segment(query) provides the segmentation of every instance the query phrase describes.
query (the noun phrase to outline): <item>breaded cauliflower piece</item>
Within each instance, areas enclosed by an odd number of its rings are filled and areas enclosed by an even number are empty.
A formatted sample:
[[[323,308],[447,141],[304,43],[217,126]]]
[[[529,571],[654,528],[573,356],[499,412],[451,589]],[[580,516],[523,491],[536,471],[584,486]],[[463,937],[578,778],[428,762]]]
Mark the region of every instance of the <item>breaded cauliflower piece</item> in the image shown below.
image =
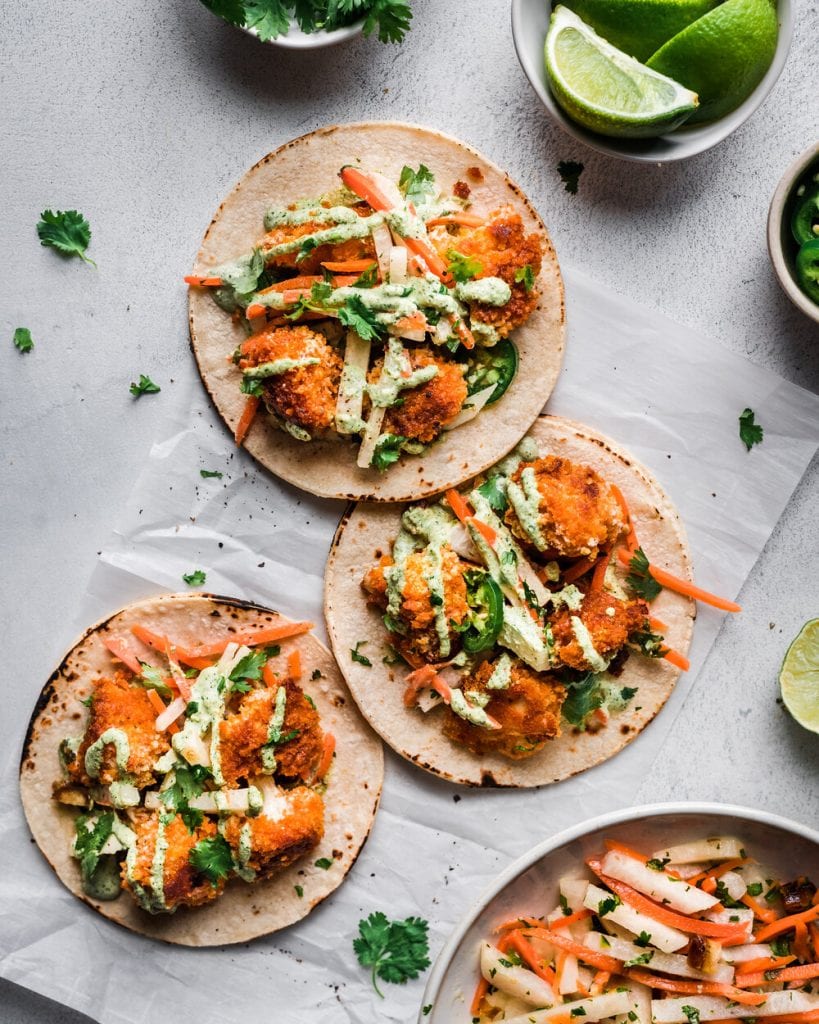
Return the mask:
[[[390,433],[423,443],[428,443],[436,439],[446,425],[459,414],[467,397],[467,386],[464,380],[464,370],[462,365],[426,347],[408,348],[412,370],[432,365],[438,366],[438,373],[428,381],[416,387],[401,392],[402,404],[387,409],[382,429],[384,433]],[[381,364],[377,363],[370,375],[377,378],[381,371]]]
[[[636,633],[648,630],[648,607],[642,599],[622,600],[604,591],[594,591],[586,594],[579,609],[575,611],[563,608],[553,615],[550,620],[555,646],[555,659],[567,667],[584,672],[592,669],[575,634],[571,620],[573,616],[578,616],[588,632],[593,646],[601,657],[608,660],[624,647],[632,636]]]
[[[325,434],[333,428],[336,405],[343,364],[343,358],[327,341],[323,335],[305,326],[269,328],[248,338],[241,347],[239,365],[243,370],[281,359],[318,358],[320,363],[295,368],[264,380],[264,400],[269,410],[279,418],[294,424],[312,435]]]
[[[149,701],[146,690],[138,685],[130,683],[125,673],[117,672],[113,678],[103,677],[97,681],[91,696],[88,724],[75,758],[66,762],[66,772],[72,780],[86,787],[97,783],[105,785],[115,781],[129,781],[140,789],[155,782],[153,767],[155,761],[170,748],[167,734],[158,732],[155,727],[157,713]],[[128,753],[126,773],[122,773],[117,764],[117,750],[114,743],[108,742],[102,747],[99,776],[91,779],[86,769],[86,752],[109,729],[118,729],[126,735]]]
[[[528,758],[543,748],[548,741],[560,735],[562,705],[567,693],[566,689],[551,675],[537,673],[518,660],[513,661],[508,687],[504,689],[488,689],[486,685],[497,665],[497,661],[483,661],[474,673],[465,680],[462,687],[464,692],[475,692],[491,696],[485,711],[501,725],[501,729],[489,729],[471,724],[448,709],[443,727],[444,735],[477,754],[497,753],[514,760]]]
[[[600,549],[610,547],[627,529],[622,510],[609,484],[592,468],[551,454],[532,462],[522,463],[510,479],[519,485],[526,469],[533,469],[540,495],[538,525],[546,545],[539,550],[549,557],[584,557],[596,555]],[[505,514],[505,522],[516,537],[532,548],[532,538],[526,533],[511,503]]]

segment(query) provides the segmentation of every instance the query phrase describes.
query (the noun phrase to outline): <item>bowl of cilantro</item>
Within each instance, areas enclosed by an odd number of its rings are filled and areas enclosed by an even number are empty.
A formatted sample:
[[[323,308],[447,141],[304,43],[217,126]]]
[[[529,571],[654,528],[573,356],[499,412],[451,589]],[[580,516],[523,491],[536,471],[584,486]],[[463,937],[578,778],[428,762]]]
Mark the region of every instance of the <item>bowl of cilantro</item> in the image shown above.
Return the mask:
[[[262,41],[284,48],[299,50],[321,48],[348,40],[362,33],[366,36],[375,34],[382,43],[400,43],[410,27],[412,14],[408,0],[302,0],[201,0],[204,6],[230,24],[237,26]]]

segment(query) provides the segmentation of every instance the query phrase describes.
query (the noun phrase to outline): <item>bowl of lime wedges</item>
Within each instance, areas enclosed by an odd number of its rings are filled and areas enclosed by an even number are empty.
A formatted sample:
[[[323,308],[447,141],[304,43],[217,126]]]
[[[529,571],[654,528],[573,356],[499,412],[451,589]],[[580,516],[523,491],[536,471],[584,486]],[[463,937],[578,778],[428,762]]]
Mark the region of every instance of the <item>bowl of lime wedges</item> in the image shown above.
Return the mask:
[[[767,97],[784,67],[793,34],[792,0],[561,0],[550,6],[541,0],[512,0],[512,29],[517,54],[525,74],[552,118],[574,137],[601,152],[629,160],[656,163],[686,159],[715,146],[749,118]]]

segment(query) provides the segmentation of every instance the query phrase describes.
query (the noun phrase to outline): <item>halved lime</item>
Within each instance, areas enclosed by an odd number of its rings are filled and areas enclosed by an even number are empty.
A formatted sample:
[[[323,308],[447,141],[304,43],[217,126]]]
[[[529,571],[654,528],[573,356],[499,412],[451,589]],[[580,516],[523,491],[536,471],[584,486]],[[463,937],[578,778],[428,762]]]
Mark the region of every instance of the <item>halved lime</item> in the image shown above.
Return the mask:
[[[807,622],[789,647],[781,668],[779,678],[782,699],[787,709],[798,723],[812,732],[819,733],[819,618]]]
[[[701,106],[691,118],[692,122],[711,121],[723,116],[738,107],[758,85],[772,62],[777,47],[778,25],[776,6],[769,0],[727,0],[701,17],[664,44],[648,61],[648,66],[663,74],[675,77],[698,92]]]
[[[572,12],[560,4],[553,10],[545,47],[546,69],[552,91],[557,101],[569,117],[590,130],[614,137],[652,137],[671,131],[685,121],[697,107],[698,99],[695,93],[675,81],[644,66],[606,41]]]
[[[643,63],[668,40],[713,8],[720,0],[564,0],[565,5],[610,43]]]

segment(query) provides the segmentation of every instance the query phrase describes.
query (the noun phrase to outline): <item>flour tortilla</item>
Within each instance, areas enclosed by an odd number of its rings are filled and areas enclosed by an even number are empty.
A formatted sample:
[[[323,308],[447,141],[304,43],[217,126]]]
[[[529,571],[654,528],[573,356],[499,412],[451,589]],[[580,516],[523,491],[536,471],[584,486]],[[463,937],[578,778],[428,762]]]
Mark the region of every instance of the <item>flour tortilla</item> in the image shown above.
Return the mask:
[[[430,772],[456,783],[475,786],[532,787],[560,781],[608,759],[637,737],[660,710],[672,692],[680,671],[667,661],[631,655],[619,680],[625,686],[638,688],[639,694],[599,732],[579,732],[564,722],[562,735],[530,758],[515,762],[496,754],[479,756],[450,741],[442,733],[442,707],[425,713],[403,706],[404,679],[408,670],[402,662],[392,668],[382,662],[389,640],[378,610],[367,603],[359,582],[381,554],[389,553],[399,529],[402,509],[363,503],[352,508],[343,518],[335,537],[325,576],[325,616],[332,647],[359,708],[379,735],[399,754]],[[606,437],[581,424],[554,416],[541,416],[528,434],[537,442],[542,455],[555,454],[592,467],[621,490],[631,510],[640,544],[654,564],[688,580],[693,576],[684,527],[671,502],[648,471]],[[695,602],[665,589],[651,605],[652,614],[668,625],[668,644],[684,655],[689,647],[695,615]],[[369,642],[361,649],[372,663],[372,669],[351,661],[350,650],[361,639]]]
[[[379,501],[404,501],[422,498],[458,484],[489,467],[514,447],[542,410],[557,381],[564,347],[564,301],[562,280],[555,252],[540,218],[516,184],[505,173],[469,146],[436,131],[399,123],[362,123],[323,128],[285,144],[253,166],[221,205],[205,235],[193,272],[202,274],[252,248],[263,233],[262,218],[269,208],[326,192],[339,187],[338,170],[350,162],[397,179],[403,166],[424,163],[435,173],[437,186],[447,195],[458,179],[469,183],[474,212],[485,213],[509,203],[521,214],[527,230],[543,232],[545,244],[543,267],[537,282],[541,300],[528,322],[511,334],[520,356],[519,372],[505,396],[469,423],[455,430],[420,456],[405,456],[385,473],[356,467],[358,445],[346,440],[300,442],[281,431],[267,414],[258,415],[243,446],[272,473],[318,496]],[[189,299],[190,335],[200,374],[219,413],[233,432],[247,399],[240,391],[241,371],[226,359],[245,338],[242,328],[217,306],[205,289],[191,288]],[[467,171],[476,167],[484,180],[476,181]]]
[[[198,908],[180,908],[175,914],[154,916],[140,909],[127,891],[111,902],[93,900],[83,892],[78,861],[69,855],[79,809],[63,806],[52,798],[52,784],[62,778],[57,749],[62,738],[82,733],[87,712],[80,701],[91,692],[93,680],[112,673],[117,666],[102,642],[103,635],[126,637],[140,658],[158,663],[158,655],[132,638],[129,627],[138,622],[183,644],[201,643],[204,639],[289,621],[275,612],[244,601],[207,595],[166,595],[135,603],[89,629],[68,652],[40,695],[29,725],[22,757],[20,782],[23,807],[33,837],[64,885],[77,897],[111,921],[152,938],[187,946],[212,946],[243,942],[297,923],[341,884],[366,841],[378,806],[383,777],[383,747],[357,713],[330,652],[310,633],[282,642],[283,652],[299,649],[304,673],[303,689],[315,700],[323,729],[333,733],[338,744],[325,795],[325,835],[317,848],[275,877],[249,885],[233,878],[217,901]],[[327,871],[315,867],[313,861],[326,856],[333,864]],[[323,675],[314,681],[309,678],[315,668]],[[303,899],[297,895],[294,885],[303,887]]]

